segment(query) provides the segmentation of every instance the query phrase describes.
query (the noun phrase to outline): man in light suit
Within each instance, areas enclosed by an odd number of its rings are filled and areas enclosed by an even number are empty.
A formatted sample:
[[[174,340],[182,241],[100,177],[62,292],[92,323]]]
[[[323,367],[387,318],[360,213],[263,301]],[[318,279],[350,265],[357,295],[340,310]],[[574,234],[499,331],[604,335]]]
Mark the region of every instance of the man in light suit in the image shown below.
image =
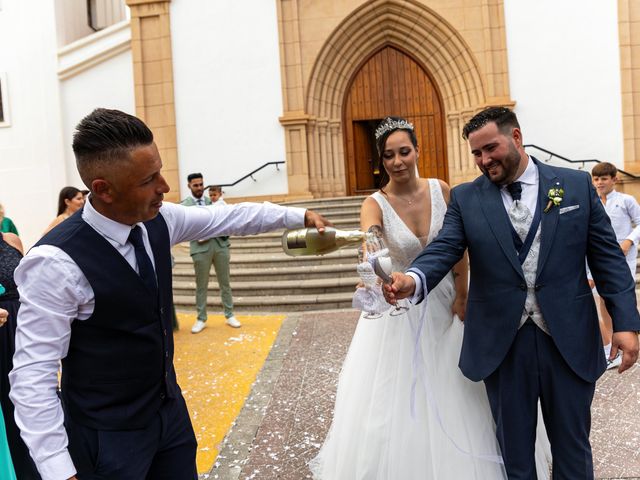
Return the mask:
[[[233,299],[230,284],[230,271],[229,236],[190,241],[190,254],[193,260],[196,279],[196,299],[197,319],[191,330],[194,334],[199,333],[206,327],[207,315],[207,292],[211,265],[214,265],[216,276],[219,286],[227,325],[238,329],[241,325],[233,313]],[[191,173],[187,178],[191,195],[181,202],[185,206],[209,206],[213,203],[204,193],[204,185],[202,173]]]
[[[596,380],[605,370],[606,362],[602,349],[596,309],[586,276],[585,256],[592,270],[593,277],[613,319],[614,330],[612,356],[620,349],[624,353],[620,373],[632,366],[638,358],[638,335],[640,319],[636,305],[635,286],[607,216],[586,173],[542,164],[525,153],[519,124],[514,113],[507,108],[489,107],[473,117],[463,130],[482,175],[474,181],[452,188],[449,206],[440,234],[416,259],[406,273],[393,273],[393,284],[385,289],[389,303],[408,297],[417,302],[433,289],[468,249],[471,275],[464,336],[459,365],[465,376],[475,381],[484,380],[496,426],[496,431],[509,479],[536,479],[534,452],[538,400],[541,406],[552,449],[554,479],[593,479],[592,453],[589,442],[590,410]]]

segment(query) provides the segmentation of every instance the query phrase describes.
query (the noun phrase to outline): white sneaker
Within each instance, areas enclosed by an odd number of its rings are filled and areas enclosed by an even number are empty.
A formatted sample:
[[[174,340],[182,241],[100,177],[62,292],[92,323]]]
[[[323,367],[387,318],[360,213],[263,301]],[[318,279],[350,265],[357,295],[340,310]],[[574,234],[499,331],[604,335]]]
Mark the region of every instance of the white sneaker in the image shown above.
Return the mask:
[[[198,320],[193,326],[191,330],[191,333],[196,334],[201,332],[207,326],[205,322]]]
[[[616,368],[621,364],[622,359],[622,355],[620,351],[618,351],[617,356],[612,360],[607,360],[607,370],[611,369]]]
[[[226,319],[226,324],[232,327],[237,328],[241,327],[241,323],[234,317],[236,316],[231,316]]]

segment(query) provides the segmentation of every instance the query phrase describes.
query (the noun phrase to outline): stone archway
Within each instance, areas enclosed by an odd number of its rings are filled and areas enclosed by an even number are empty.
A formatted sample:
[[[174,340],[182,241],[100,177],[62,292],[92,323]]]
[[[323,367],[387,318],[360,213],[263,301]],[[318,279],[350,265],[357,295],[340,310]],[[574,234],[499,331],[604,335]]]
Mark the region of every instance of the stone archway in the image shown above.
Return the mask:
[[[422,176],[448,181],[448,169],[445,144],[444,117],[440,93],[426,70],[399,46],[385,45],[358,67],[349,85],[344,103],[342,128],[344,132],[345,158],[347,195],[369,194],[377,189],[383,176],[379,168],[375,142],[375,128],[381,119],[389,115],[404,117],[414,125],[419,147],[418,168]]]
[[[300,8],[312,8],[295,0],[280,0],[279,8],[283,70],[284,114],[280,121],[285,128],[290,194],[299,195],[306,191],[316,197],[346,195],[344,152],[343,106],[349,83],[359,65],[385,45],[395,45],[410,53],[430,73],[441,94],[444,109],[449,179],[453,185],[478,174],[461,137],[461,129],[467,119],[478,110],[488,105],[512,105],[508,91],[502,0],[493,0],[490,5],[480,0],[472,6],[480,11],[479,28],[492,29],[493,34],[482,38],[482,45],[471,48],[460,33],[444,17],[417,0],[375,0],[362,3],[333,30],[317,54],[307,79],[302,59],[306,56],[300,41]]]

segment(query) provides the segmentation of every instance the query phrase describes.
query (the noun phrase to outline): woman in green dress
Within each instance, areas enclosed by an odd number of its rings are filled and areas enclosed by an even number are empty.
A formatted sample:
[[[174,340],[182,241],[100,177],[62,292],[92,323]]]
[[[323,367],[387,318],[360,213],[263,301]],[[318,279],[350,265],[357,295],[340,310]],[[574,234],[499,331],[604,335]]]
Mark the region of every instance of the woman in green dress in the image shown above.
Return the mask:
[[[17,229],[11,219],[6,217],[5,216],[4,208],[2,204],[0,204],[0,232],[4,233],[8,232],[9,233],[13,233],[18,235]]]
[[[0,411],[0,479],[16,480],[16,477],[9,449],[6,433],[2,411]],[[0,328],[6,323],[8,315],[8,311],[0,308]]]

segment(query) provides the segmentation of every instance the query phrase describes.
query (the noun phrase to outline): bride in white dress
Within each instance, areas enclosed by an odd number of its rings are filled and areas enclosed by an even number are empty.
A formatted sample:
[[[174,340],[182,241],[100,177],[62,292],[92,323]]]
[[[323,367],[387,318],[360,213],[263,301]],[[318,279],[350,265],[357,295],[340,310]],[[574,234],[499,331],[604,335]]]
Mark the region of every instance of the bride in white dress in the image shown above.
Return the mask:
[[[326,439],[317,457],[311,461],[310,468],[316,480],[434,480],[449,479],[480,480],[506,479],[484,384],[472,382],[464,377],[457,366],[462,343],[463,323],[453,311],[463,318],[466,299],[466,262],[453,270],[465,272],[456,281],[452,272],[429,294],[426,302],[411,306],[405,314],[391,316],[389,311],[377,319],[360,318],[340,375],[333,421]],[[387,117],[375,133],[381,155],[381,166],[389,177],[388,183],[364,201],[361,212],[361,227],[366,230],[373,225],[380,225],[393,262],[393,271],[403,271],[428,243],[433,240],[441,228],[450,188],[439,180],[417,178],[418,147],[412,125],[397,117]],[[536,461],[539,479],[548,479],[549,460],[548,443],[539,425]]]

